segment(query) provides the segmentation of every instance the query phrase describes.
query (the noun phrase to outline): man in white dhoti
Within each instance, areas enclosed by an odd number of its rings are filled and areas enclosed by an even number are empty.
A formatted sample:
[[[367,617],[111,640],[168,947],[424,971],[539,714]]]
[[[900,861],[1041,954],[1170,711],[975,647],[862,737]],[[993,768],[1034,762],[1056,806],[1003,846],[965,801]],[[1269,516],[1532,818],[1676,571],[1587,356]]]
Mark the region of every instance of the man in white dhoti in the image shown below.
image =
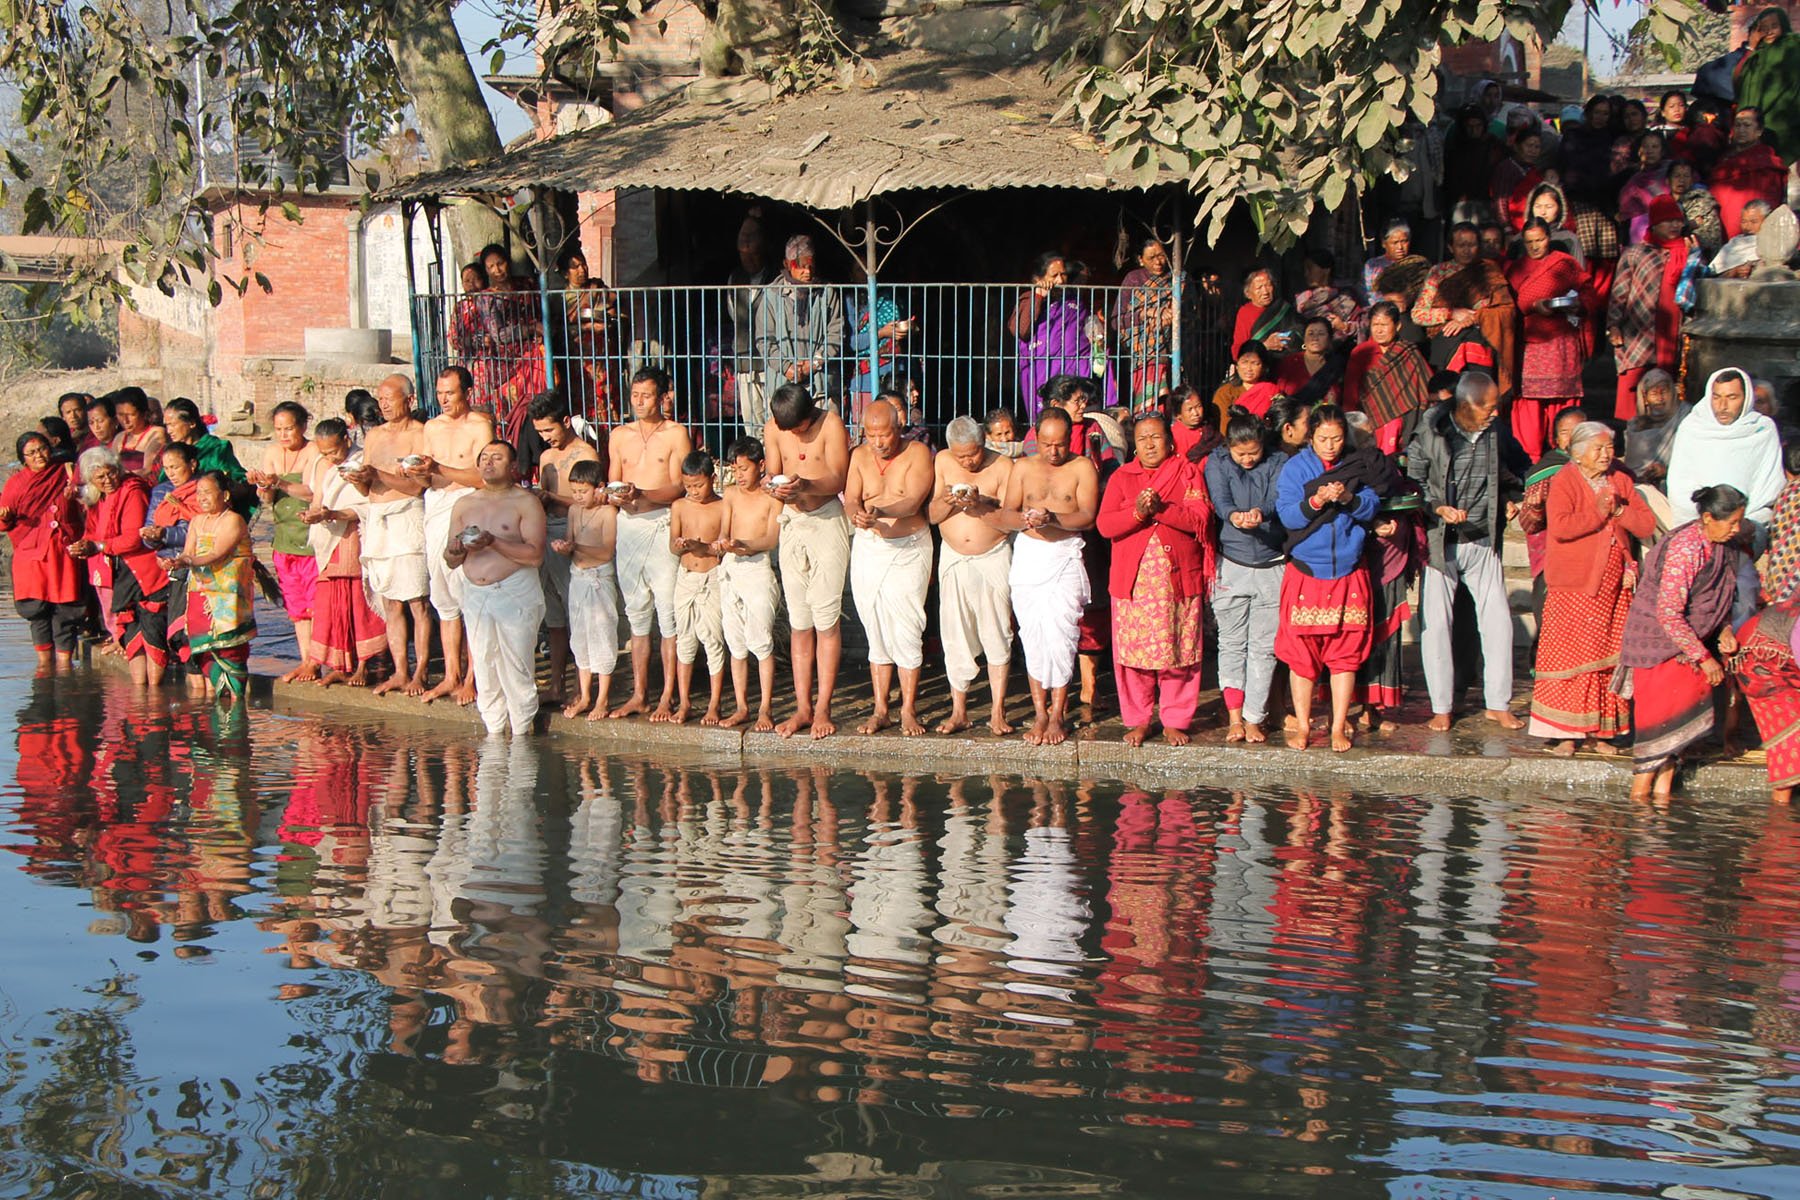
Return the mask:
[[[977,655],[986,657],[992,702],[989,729],[998,736],[1014,732],[1004,715],[1013,632],[1009,579],[1012,559],[1012,538],[1003,530],[999,514],[1013,461],[985,447],[982,426],[965,415],[952,420],[946,430],[947,449],[936,455],[934,490],[927,515],[940,531],[939,570],[940,632],[953,706],[952,714],[936,728],[943,735],[969,728],[968,694],[978,674]]]
[[[903,440],[897,397],[883,396],[870,403],[864,414],[864,443],[851,454],[845,488],[844,504],[853,528],[850,571],[852,596],[867,636],[874,705],[872,716],[858,730],[869,735],[887,727],[890,712],[889,695],[897,669],[901,696],[900,725],[903,736],[917,736],[927,732],[916,712],[923,653],[925,606],[932,566],[931,536],[924,508],[932,493],[933,475],[930,453],[922,444]]]
[[[1037,422],[1037,454],[1013,462],[1001,522],[1022,532],[1015,541],[1010,576],[1012,603],[1024,649],[1034,708],[1034,723],[1024,739],[1033,745],[1056,745],[1066,740],[1067,687],[1075,668],[1081,612],[1090,598],[1090,586],[1082,558],[1082,532],[1093,526],[1099,503],[1099,476],[1092,461],[1070,453],[1071,420],[1065,411],[1046,407]]]
[[[572,718],[585,713],[590,721],[607,718],[611,678],[618,659],[618,601],[614,562],[618,510],[603,501],[604,467],[595,459],[584,459],[570,465],[564,482],[570,496],[565,539],[549,541],[551,552],[570,558],[567,610],[570,645],[577,666],[578,694],[563,708],[563,715]]]
[[[544,615],[544,600],[538,570],[545,552],[545,516],[541,502],[517,485],[514,470],[517,455],[508,443],[493,441],[479,453],[477,462],[482,488],[458,501],[452,515],[456,531],[445,550],[445,561],[464,574],[462,609],[471,654],[476,665],[477,707],[487,731],[494,736],[510,729],[515,736],[532,732],[539,705],[534,669],[537,632]]]
[[[423,522],[430,605],[437,616],[445,673],[442,682],[421,698],[427,703],[449,695],[463,706],[474,701],[475,692],[473,661],[465,654],[460,602],[461,580],[443,559],[452,530],[451,515],[456,501],[480,485],[475,458],[495,435],[491,416],[472,410],[472,378],[466,367],[450,366],[439,373],[435,388],[440,414],[424,424],[424,453],[417,465],[406,468],[408,475],[425,485]]]
[[[407,471],[407,464],[426,454],[425,425],[413,418],[413,385],[405,376],[394,374],[379,383],[376,397],[384,423],[366,434],[362,463],[344,474],[365,499],[361,524],[361,547],[365,580],[382,603],[394,675],[372,690],[375,696],[402,689],[410,696],[424,695],[431,630],[428,602],[429,582],[425,557],[424,506],[420,497],[426,485]],[[408,672],[407,629],[409,616],[412,623],[413,666]]]
[[[686,429],[663,415],[663,398],[670,386],[668,374],[659,368],[645,367],[633,374],[630,397],[634,420],[614,430],[610,436],[607,501],[619,508],[615,568],[630,627],[633,688],[630,699],[610,715],[620,718],[647,711],[647,695],[652,620],[661,640],[663,689],[652,720],[667,720],[671,714],[677,675],[675,592],[677,561],[669,547],[669,506],[683,494],[679,465],[693,447]]]

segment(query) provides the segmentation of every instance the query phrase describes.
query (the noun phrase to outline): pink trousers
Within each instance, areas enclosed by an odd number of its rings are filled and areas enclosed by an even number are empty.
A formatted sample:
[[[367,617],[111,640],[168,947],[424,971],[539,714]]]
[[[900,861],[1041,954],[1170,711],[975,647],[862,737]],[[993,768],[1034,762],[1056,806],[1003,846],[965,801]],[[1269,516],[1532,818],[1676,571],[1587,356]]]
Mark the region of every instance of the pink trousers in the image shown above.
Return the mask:
[[[1127,728],[1150,724],[1160,707],[1160,721],[1164,728],[1185,731],[1193,724],[1201,693],[1201,667],[1197,666],[1152,671],[1133,668],[1115,663],[1115,675],[1122,719]]]

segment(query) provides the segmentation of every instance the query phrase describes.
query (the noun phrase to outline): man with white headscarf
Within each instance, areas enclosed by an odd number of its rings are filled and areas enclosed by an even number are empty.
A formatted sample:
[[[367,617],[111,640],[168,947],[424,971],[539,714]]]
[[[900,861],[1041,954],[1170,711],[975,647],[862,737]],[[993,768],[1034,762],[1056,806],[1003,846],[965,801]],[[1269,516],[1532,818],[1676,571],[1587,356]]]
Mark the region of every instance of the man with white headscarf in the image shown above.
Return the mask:
[[[1752,407],[1753,384],[1744,370],[1734,367],[1718,370],[1708,379],[1703,399],[1683,420],[1676,433],[1670,455],[1667,489],[1675,527],[1698,517],[1691,495],[1700,488],[1726,483],[1746,495],[1745,530],[1751,539],[1752,553],[1742,557],[1738,577],[1738,599],[1733,621],[1746,620],[1754,609],[1757,585],[1754,560],[1766,545],[1773,506],[1785,482],[1778,428],[1775,423]]]

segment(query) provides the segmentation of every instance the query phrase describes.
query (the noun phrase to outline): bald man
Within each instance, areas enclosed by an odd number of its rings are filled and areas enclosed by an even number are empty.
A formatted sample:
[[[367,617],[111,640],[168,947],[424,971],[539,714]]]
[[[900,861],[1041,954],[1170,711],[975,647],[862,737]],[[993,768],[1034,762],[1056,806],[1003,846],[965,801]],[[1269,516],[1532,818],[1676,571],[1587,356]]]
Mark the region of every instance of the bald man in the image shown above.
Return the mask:
[[[380,598],[395,672],[371,693],[377,696],[402,689],[410,696],[424,695],[431,633],[428,568],[426,562],[423,494],[427,485],[408,470],[408,459],[415,463],[427,458],[426,425],[413,417],[414,385],[405,375],[391,374],[378,385],[375,396],[384,423],[366,433],[361,464],[345,475],[365,500],[361,531],[364,576],[372,592]],[[409,672],[407,653],[409,616],[412,624],[413,663]]]
[[[904,440],[897,397],[885,394],[870,404],[864,414],[864,443],[850,455],[843,502],[852,528],[850,578],[853,601],[866,632],[875,711],[858,731],[870,735],[886,727],[890,716],[889,694],[898,670],[901,698],[900,727],[906,737],[926,733],[916,711],[926,619],[925,602],[931,577],[932,540],[924,508],[932,493],[933,477],[931,455],[924,445]]]

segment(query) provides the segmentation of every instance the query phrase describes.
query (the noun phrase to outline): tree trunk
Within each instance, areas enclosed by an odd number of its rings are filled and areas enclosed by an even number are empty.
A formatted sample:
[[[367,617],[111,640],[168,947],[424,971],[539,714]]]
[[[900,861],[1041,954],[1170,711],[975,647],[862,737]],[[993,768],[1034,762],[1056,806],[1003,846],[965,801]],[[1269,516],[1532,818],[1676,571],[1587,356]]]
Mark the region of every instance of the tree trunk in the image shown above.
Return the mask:
[[[392,0],[387,41],[400,81],[411,98],[435,170],[498,156],[504,148],[452,18],[452,6],[444,0]],[[451,204],[447,212],[453,266],[469,261],[482,245],[500,240],[504,225],[498,215],[478,203],[466,202]]]

